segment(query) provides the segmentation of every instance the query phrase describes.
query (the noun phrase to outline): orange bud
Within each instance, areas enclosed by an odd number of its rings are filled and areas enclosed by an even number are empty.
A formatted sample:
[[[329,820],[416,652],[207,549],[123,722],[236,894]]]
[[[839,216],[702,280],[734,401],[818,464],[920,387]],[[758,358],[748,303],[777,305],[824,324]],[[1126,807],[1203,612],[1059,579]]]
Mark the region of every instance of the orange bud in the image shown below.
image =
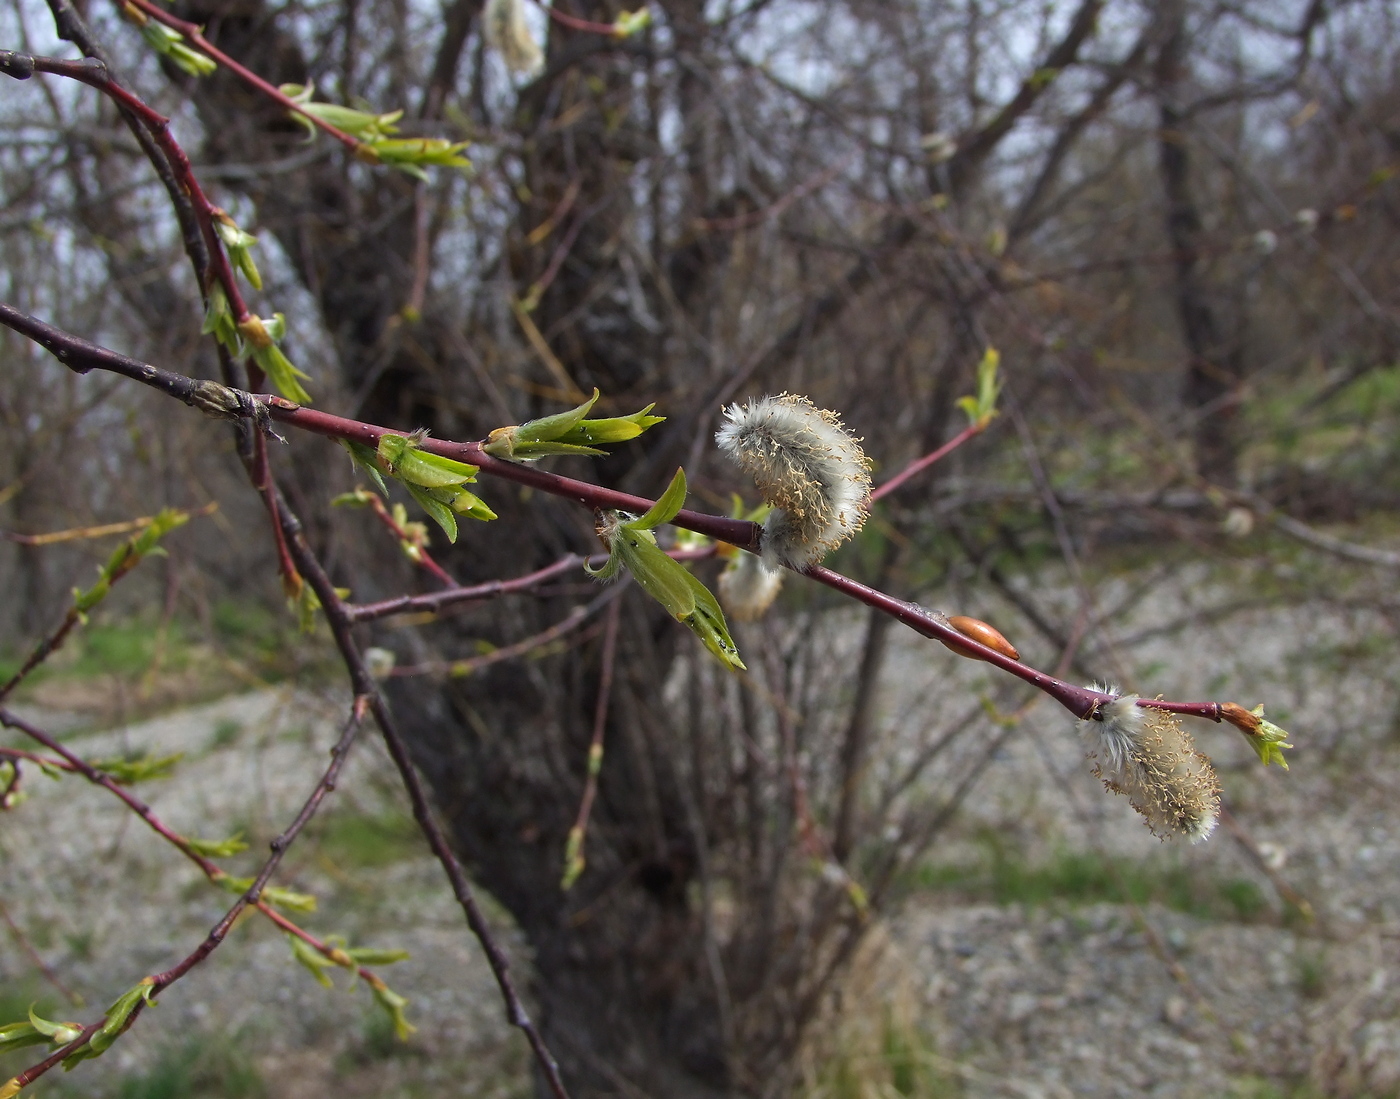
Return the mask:
[[[968,616],[959,615],[948,618],[948,624],[960,633],[1013,660],[1019,660],[1019,652],[1000,632],[985,622]],[[940,638],[940,640],[946,647],[962,656],[982,660],[986,658],[971,649]]]
[[[1262,717],[1233,702],[1219,704],[1220,714],[1222,719],[1232,724],[1247,735],[1255,735],[1259,730],[1262,724]]]

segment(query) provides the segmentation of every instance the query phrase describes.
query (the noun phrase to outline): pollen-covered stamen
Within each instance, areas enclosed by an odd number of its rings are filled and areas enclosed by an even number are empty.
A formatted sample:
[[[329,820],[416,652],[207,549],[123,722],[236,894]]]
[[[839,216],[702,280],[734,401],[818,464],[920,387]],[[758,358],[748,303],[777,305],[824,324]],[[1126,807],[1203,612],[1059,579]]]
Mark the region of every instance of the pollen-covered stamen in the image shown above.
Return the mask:
[[[1198,751],[1176,715],[1151,707],[1139,707],[1137,695],[1122,695],[1102,704],[1094,718],[1080,723],[1095,770],[1108,790],[1127,796],[1134,809],[1142,815],[1153,833],[1162,838],[1182,834],[1195,843],[1206,838],[1214,830],[1219,814],[1219,786],[1210,760]],[[1117,689],[1094,686],[1090,689],[1117,695]]]
[[[754,478],[761,495],[773,508],[764,526],[764,557],[770,563],[802,568],[818,561],[863,525],[870,491],[870,462],[835,413],[819,409],[804,397],[784,394],[730,406],[716,440],[720,447]]]

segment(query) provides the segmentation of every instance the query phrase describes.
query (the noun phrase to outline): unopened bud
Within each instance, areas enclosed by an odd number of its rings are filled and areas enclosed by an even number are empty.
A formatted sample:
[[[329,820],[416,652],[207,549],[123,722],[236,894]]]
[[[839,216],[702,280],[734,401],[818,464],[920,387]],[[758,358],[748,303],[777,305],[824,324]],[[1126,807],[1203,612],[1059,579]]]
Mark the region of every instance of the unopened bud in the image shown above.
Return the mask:
[[[986,622],[967,616],[958,615],[947,619],[948,625],[965,636],[1014,660],[1021,659],[1018,650],[998,631]],[[985,657],[971,649],[940,638],[943,645],[960,655],[974,659],[985,660]]]

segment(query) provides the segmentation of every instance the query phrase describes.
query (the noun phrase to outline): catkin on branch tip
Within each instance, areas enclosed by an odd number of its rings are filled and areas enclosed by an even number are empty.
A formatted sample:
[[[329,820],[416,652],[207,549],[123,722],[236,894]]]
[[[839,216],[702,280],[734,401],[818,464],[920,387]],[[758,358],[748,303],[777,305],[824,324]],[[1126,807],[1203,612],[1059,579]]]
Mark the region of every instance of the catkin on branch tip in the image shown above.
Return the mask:
[[[729,406],[716,439],[721,449],[754,479],[764,500],[773,508],[764,524],[763,557],[767,563],[800,569],[816,563],[862,527],[866,516],[871,483],[869,459],[835,413],[816,408],[807,398],[783,393]]]

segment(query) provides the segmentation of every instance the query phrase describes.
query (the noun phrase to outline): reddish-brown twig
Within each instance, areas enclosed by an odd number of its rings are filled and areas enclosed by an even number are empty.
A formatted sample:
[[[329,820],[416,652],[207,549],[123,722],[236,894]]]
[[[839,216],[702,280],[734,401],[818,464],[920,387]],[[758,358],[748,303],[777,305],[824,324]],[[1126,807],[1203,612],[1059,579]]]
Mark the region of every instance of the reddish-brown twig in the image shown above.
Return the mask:
[[[180,19],[147,0],[122,0],[122,4],[136,9],[143,15],[177,31],[192,43],[195,47],[267,98],[278,104],[288,111],[296,114],[344,145],[352,152],[361,155],[361,141],[308,111],[274,86],[211,44],[203,35],[199,25]]]
[[[426,538],[414,538],[398,521],[385,505],[378,493],[366,492],[368,504],[380,522],[390,530],[405,549],[412,547],[413,552],[409,554],[411,560],[431,573],[450,589],[460,589],[458,582],[436,562],[424,545]]]
[[[480,655],[451,661],[435,662],[394,668],[389,674],[395,677],[433,675],[464,676],[497,663],[549,649],[553,643],[580,626],[605,606],[614,601],[624,588],[618,586],[605,591],[586,606],[576,608],[563,620],[527,638]]]
[[[906,482],[923,471],[987,428],[985,423],[974,423],[965,428],[951,439],[930,453],[913,461],[898,473],[872,491],[869,499],[872,504],[900,487]]]
[[[509,1021],[524,1033],[546,1083],[555,1099],[569,1099],[558,1065],[528,1013],[511,976],[509,961],[479,906],[464,871],[433,814],[429,798],[394,719],[353,638],[353,625],[344,603],[302,534],[300,522],[279,497],[279,514],[285,534],[301,572],[317,596],[356,693],[368,697],[385,744],[408,794],[414,818],[446,875],[469,926],[482,947],[504,1001]]]
[[[1091,719],[1112,696],[1060,680],[977,642],[949,626],[943,615],[888,595],[818,564],[804,570],[803,574],[866,605],[877,608],[923,634],[993,664],[1048,694],[1078,718]],[[427,437],[420,442],[424,450],[478,466],[480,472],[572,500],[593,510],[618,510],[641,514],[655,502],[486,454],[481,442],[453,442]],[[199,383],[92,345],[0,303],[0,323],[33,337],[73,370],[110,369],[195,404],[189,390]],[[306,408],[277,396],[229,392],[247,416],[255,404],[265,407],[270,418],[327,437],[351,439],[374,449],[382,436],[400,432]],[[761,551],[762,529],[759,524],[682,509],[672,520],[673,525],[755,552]],[[1139,699],[1137,704],[1220,722],[1220,703]]]
[[[613,38],[619,37],[617,27],[612,24],[601,23],[580,18],[561,11],[551,5],[547,5],[539,0],[535,0],[536,5],[542,9],[552,20],[564,26],[576,31]]]
[[[531,590],[563,574],[576,571],[587,558],[577,554],[569,554],[548,566],[514,579],[488,581],[476,585],[456,587],[437,592],[414,596],[406,595],[370,604],[346,604],[345,611],[348,619],[353,622],[369,621],[393,615],[414,613],[435,614],[449,607]]]
[[[79,81],[102,93],[140,120],[168,160],[180,183],[187,193],[204,237],[212,273],[224,291],[236,323],[244,323],[251,316],[237,284],[226,253],[214,228],[215,219],[221,212],[207,197],[194,174],[189,158],[170,132],[168,119],[151,108],[138,97],[113,80],[102,62],[92,58],[77,60],[10,54],[9,59],[19,58],[23,69],[62,76]]]
[[[69,988],[52,968],[47,964],[9,912],[2,899],[0,899],[0,918],[7,926],[18,944],[47,982],[57,990],[76,1007],[81,1008],[86,1005],[83,997]]]
[[[290,846],[334,786],[360,727],[368,704],[364,696],[357,696],[352,711],[332,752],[331,762],[292,823],[271,843],[271,854],[253,881],[194,951],[173,967],[150,978],[153,997],[178,980],[212,953],[224,940],[240,913],[248,906],[256,907],[279,927],[297,936],[338,964],[344,963],[336,948],[307,933],[261,899],[262,892]],[[0,725],[18,729],[62,758],[73,770],[117,796],[151,828],[196,863],[211,881],[220,882],[228,875],[212,861],[193,849],[187,840],[164,824],[147,804],[38,727],[0,707]],[[85,1028],[81,1038],[9,1081],[18,1090],[48,1071],[85,1043],[105,1021],[101,1020]],[[122,1030],[130,1026],[143,1009],[144,1001],[131,1012]],[[363,967],[355,967],[373,985],[378,978]]]

